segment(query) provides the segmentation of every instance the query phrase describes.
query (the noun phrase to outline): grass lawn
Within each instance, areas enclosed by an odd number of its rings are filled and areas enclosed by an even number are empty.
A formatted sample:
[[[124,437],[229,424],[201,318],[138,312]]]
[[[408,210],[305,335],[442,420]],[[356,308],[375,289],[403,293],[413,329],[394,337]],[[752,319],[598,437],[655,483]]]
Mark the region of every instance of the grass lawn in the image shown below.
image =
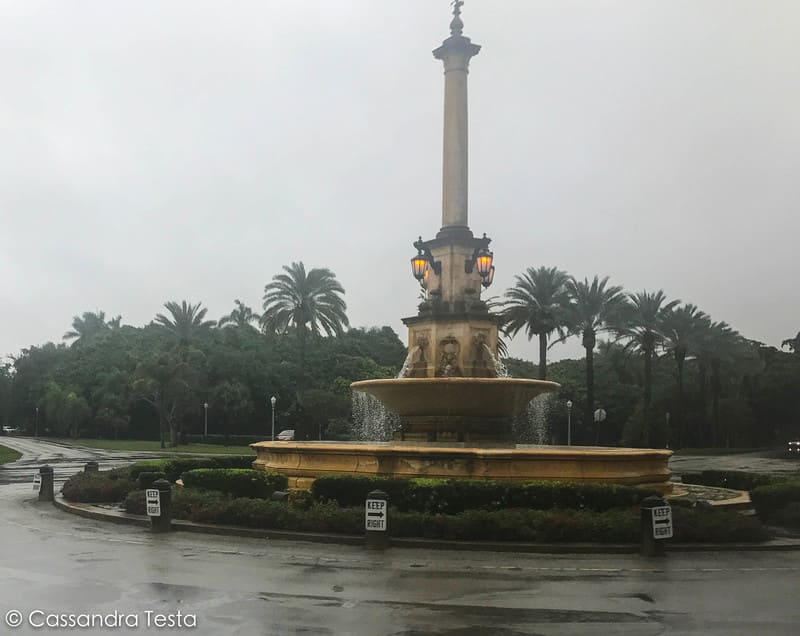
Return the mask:
[[[66,439],[48,438],[47,441],[106,450],[133,451],[160,451],[172,453],[224,454],[247,455],[255,455],[254,451],[248,446],[226,446],[210,444],[190,444],[173,447],[168,446],[161,450],[160,441],[138,440],[124,440],[88,439],[80,438],[76,440]]]
[[[20,453],[4,446],[0,445],[0,465],[11,462],[15,461],[21,457]]]

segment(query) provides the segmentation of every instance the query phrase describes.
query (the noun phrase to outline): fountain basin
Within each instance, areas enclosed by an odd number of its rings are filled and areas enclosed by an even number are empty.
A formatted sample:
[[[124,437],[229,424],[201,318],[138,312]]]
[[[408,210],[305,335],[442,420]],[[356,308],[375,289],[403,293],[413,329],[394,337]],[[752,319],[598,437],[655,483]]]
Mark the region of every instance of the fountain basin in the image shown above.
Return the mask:
[[[366,392],[380,400],[387,409],[403,417],[432,417],[441,416],[484,417],[492,418],[513,416],[523,412],[531,400],[541,394],[557,390],[560,385],[554,382],[539,380],[508,378],[438,377],[434,378],[405,378],[368,380],[351,383],[352,390]]]
[[[611,483],[633,485],[654,488],[666,494],[671,491],[668,461],[672,454],[670,450],[599,447],[512,446],[504,448],[483,448],[471,446],[421,445],[389,443],[291,442],[260,442],[250,446],[258,452],[253,468],[278,472],[287,476],[290,488],[309,488],[316,478],[327,475],[342,474],[370,477],[410,478],[419,477],[465,479],[483,479],[518,482],[547,480]]]

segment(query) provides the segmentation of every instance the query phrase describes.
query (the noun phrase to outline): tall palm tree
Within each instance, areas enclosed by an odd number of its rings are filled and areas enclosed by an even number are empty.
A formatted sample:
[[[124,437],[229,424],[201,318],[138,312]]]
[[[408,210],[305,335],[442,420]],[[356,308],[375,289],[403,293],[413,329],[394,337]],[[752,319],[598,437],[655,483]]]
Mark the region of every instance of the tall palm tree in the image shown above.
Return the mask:
[[[230,314],[222,317],[218,322],[218,327],[231,326],[235,326],[241,329],[252,327],[252,323],[258,320],[259,316],[254,313],[252,309],[237,299],[235,301],[235,307]]]
[[[524,328],[529,341],[535,334],[539,341],[539,379],[546,379],[547,367],[547,351],[549,338],[555,331],[562,340],[567,334],[568,307],[570,300],[567,291],[568,274],[554,267],[548,268],[542,266],[537,269],[530,267],[521,275],[516,275],[516,284],[505,292],[506,301],[500,315],[504,331],[512,337]]]
[[[85,342],[99,334],[120,326],[121,316],[116,317],[107,322],[104,311],[98,310],[94,312],[85,312],[80,316],[74,316],[72,323],[72,330],[65,333],[63,337],[64,340],[73,340],[73,345]]]
[[[581,335],[583,346],[586,352],[586,385],[587,395],[585,407],[585,426],[590,426],[593,421],[594,405],[594,375],[593,354],[597,341],[597,335],[602,332],[611,331],[618,327],[627,299],[620,286],[608,286],[608,276],[600,280],[596,275],[591,283],[586,279],[579,281],[572,276],[567,283],[567,290],[571,300],[568,320],[572,334]]]
[[[685,304],[666,315],[663,324],[663,349],[672,356],[676,364],[677,392],[677,398],[674,409],[678,448],[686,445],[688,433],[686,424],[685,415],[684,369],[687,356],[696,355],[699,348],[699,339],[708,321],[708,316],[692,304]]]
[[[787,339],[782,342],[781,347],[787,347],[796,354],[800,354],[800,332],[793,338]]]
[[[713,448],[717,443],[719,428],[719,400],[721,393],[721,367],[723,363],[728,362],[742,350],[743,340],[739,333],[734,330],[724,321],[712,322],[708,317],[703,323],[703,328],[698,337],[698,364],[700,381],[701,406],[706,440]],[[711,395],[712,399],[710,424],[707,423],[707,401],[709,373],[710,370]]]
[[[184,300],[179,304],[173,301],[167,301],[164,305],[170,316],[159,313],[153,322],[162,327],[178,340],[179,344],[185,345],[189,343],[200,334],[207,331],[217,323],[211,320],[204,320],[208,310],[202,307],[201,301],[194,305]]]
[[[326,268],[313,268],[307,272],[303,263],[299,262],[283,267],[284,273],[275,275],[270,283],[266,285],[263,300],[264,313],[261,319],[262,326],[265,330],[282,331],[295,330],[298,338],[298,359],[297,402],[302,408],[304,391],[304,372],[307,338],[309,334],[320,335],[322,331],[327,335],[341,335],[344,327],[349,325],[346,313],[346,304],[342,297],[345,291],[332,271]]]
[[[651,444],[652,415],[650,411],[652,400],[652,388],[653,384],[652,365],[656,350],[663,340],[665,318],[680,301],[676,300],[668,302],[662,290],[652,293],[646,291],[628,294],[628,303],[624,317],[624,323],[616,330],[618,335],[628,340],[627,346],[642,353],[644,364],[644,441],[647,445]]]

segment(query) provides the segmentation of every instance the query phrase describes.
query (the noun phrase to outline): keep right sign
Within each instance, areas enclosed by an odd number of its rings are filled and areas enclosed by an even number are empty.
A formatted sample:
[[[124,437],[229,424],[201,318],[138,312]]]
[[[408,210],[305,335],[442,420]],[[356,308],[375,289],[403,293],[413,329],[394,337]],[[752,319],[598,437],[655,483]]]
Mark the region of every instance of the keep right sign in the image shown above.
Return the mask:
[[[670,505],[652,508],[652,515],[653,537],[656,539],[668,539],[673,537],[672,513]]]

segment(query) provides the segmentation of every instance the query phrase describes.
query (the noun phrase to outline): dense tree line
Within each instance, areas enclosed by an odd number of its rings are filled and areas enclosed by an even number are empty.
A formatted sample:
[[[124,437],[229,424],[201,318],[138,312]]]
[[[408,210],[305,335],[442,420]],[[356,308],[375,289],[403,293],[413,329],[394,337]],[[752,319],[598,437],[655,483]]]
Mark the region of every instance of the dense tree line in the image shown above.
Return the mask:
[[[348,436],[351,381],[396,376],[407,350],[391,328],[349,329],[343,288],[329,269],[307,269],[295,262],[266,285],[262,314],[236,300],[231,313],[212,321],[202,304],[169,301],[148,326],[132,327],[97,310],[76,316],[62,343],[29,347],[0,368],[0,419],[4,423],[61,436],[161,438],[164,443],[178,444],[182,434],[203,432],[204,404],[208,404],[209,433],[269,435],[271,417],[270,396],[277,397],[277,428],[295,428],[298,439]],[[630,293],[602,278],[579,280],[556,268],[539,267],[523,272],[497,308],[507,338],[522,332],[530,339],[538,338],[539,364],[506,358],[512,376],[546,378],[562,383],[548,416],[555,443],[565,443],[566,401],[571,399],[573,443],[657,446],[766,446],[800,434],[800,334],[783,342],[784,351],[746,339],[724,322],[715,321],[696,306],[668,299],[662,291]],[[548,347],[571,337],[581,338],[586,357],[547,364]],[[593,421],[596,408],[603,408],[608,418],[602,423]]]
[[[609,283],[608,277],[581,281],[556,268],[529,268],[507,292],[500,314],[505,332],[511,337],[521,331],[539,340],[539,364],[535,367],[522,361],[507,361],[511,373],[555,380],[562,384],[561,401],[572,400],[576,407],[573,421],[578,443],[601,443],[641,446],[758,446],[778,443],[800,434],[800,334],[781,343],[791,354],[745,338],[724,322],[715,320],[692,304],[666,298],[664,291],[631,293]],[[580,337],[586,353],[583,361],[562,361],[547,369],[548,346],[572,336]],[[556,409],[557,430],[563,430],[566,409]],[[594,422],[598,404],[607,413],[607,422]],[[601,333],[609,339],[599,342]]]

